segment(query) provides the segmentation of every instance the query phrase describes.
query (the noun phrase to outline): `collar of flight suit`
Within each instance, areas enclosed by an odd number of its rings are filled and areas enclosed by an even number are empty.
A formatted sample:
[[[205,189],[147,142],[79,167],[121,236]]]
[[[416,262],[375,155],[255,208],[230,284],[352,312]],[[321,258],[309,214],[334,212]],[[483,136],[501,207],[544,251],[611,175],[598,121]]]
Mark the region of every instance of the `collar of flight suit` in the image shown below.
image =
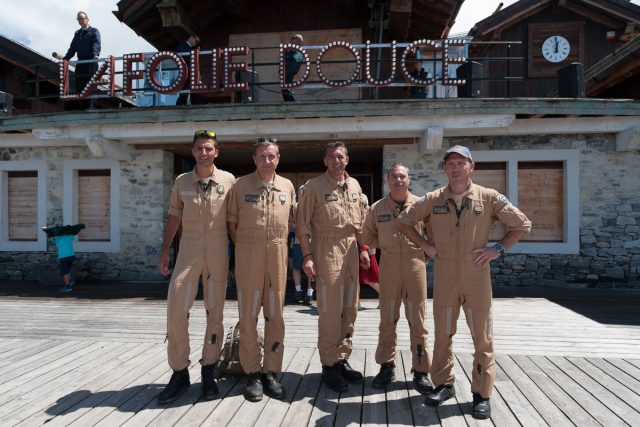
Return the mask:
[[[471,200],[481,200],[480,193],[480,187],[472,182],[467,190],[462,194],[464,200],[464,198]],[[447,184],[442,195],[445,200],[453,200],[453,195],[450,191],[449,187]]]
[[[213,174],[206,178],[202,178],[198,175],[196,167],[195,166],[192,172],[191,177],[191,178],[194,183],[197,184],[204,179],[208,179],[212,181],[213,185],[217,185],[219,182],[219,175],[218,170],[214,165],[214,169]]]
[[[251,181],[253,189],[259,190],[266,187],[256,169],[251,175]],[[277,173],[274,175],[273,184],[271,190],[274,191],[282,191],[282,179]]]
[[[327,170],[324,175],[326,179],[332,187],[337,188],[338,186],[339,181],[338,181],[331,176]],[[346,171],[344,173],[344,182],[346,186],[345,189],[349,189],[348,182],[350,177]]]

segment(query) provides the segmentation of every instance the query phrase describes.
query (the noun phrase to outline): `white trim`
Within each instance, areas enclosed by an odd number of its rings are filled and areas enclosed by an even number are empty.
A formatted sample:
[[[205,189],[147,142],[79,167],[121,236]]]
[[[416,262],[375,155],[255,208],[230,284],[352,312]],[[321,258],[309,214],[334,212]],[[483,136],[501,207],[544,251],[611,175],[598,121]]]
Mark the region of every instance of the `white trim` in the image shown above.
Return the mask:
[[[564,234],[565,238],[564,242],[551,242],[547,243],[533,242],[521,242],[509,249],[509,253],[539,253],[578,254],[580,247],[580,213],[579,150],[575,149],[568,149],[564,150],[512,150],[490,151],[473,151],[474,162],[507,162],[507,196],[514,205],[518,206],[518,196],[517,192],[518,184],[517,161],[563,161],[565,169],[564,198],[565,202],[564,223],[565,227]]]
[[[120,171],[120,163],[116,160],[103,159],[105,160],[64,160],[63,197],[63,218],[65,224],[76,224],[78,220],[77,191],[78,193],[78,170],[84,170],[107,169],[111,170],[110,179],[110,221],[111,239],[105,242],[103,241],[95,242],[74,240],[74,245],[76,252],[120,252],[120,184],[121,180]]]
[[[8,182],[7,177],[9,171],[37,171],[37,184],[38,188],[37,203],[37,220],[39,227],[47,225],[46,209],[47,203],[47,163],[43,160],[33,160],[29,161],[4,161],[0,162],[0,251],[47,251],[47,237],[45,233],[38,230],[36,241],[12,241],[8,239]]]

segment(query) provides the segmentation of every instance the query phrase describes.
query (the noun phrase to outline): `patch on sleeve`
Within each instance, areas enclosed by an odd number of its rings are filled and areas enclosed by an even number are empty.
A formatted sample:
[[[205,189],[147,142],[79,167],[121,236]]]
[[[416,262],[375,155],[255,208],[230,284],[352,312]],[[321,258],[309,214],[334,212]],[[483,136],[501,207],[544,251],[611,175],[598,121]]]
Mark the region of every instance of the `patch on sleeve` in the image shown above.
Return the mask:
[[[509,203],[509,201],[507,197],[501,194],[498,194],[497,199],[497,200],[500,204],[504,206],[505,205]]]
[[[305,192],[305,186],[303,185],[299,187],[298,193],[298,197],[300,197],[304,196]]]

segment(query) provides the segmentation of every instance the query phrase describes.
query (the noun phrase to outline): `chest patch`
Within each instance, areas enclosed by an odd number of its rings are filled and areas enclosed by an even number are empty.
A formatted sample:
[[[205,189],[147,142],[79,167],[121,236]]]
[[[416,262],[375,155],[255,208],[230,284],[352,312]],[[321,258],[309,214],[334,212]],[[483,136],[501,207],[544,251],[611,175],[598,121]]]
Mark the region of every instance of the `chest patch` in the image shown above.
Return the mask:
[[[251,203],[255,203],[259,201],[260,199],[260,195],[256,194],[245,194],[245,198],[244,196],[245,202]]]
[[[360,199],[357,193],[351,193],[351,201],[354,202],[358,201]]]
[[[225,193],[225,189],[224,185],[220,184],[221,185],[217,185],[216,190],[217,194],[222,195]]]
[[[482,205],[478,204],[477,204],[473,206],[473,210],[474,214],[478,216],[482,214],[483,210],[483,209]]]
[[[279,194],[279,198],[281,205],[284,205],[286,203],[287,199],[287,198],[285,194],[281,194],[280,196]]]
[[[324,197],[325,201],[338,201],[338,195],[334,193],[328,193],[330,194],[325,194]]]
[[[440,206],[434,206],[433,209],[433,214],[448,214],[449,212],[449,206],[447,205],[444,205]]]
[[[379,222],[390,222],[392,219],[392,215],[388,214],[380,214],[382,215],[378,215],[377,220]]]

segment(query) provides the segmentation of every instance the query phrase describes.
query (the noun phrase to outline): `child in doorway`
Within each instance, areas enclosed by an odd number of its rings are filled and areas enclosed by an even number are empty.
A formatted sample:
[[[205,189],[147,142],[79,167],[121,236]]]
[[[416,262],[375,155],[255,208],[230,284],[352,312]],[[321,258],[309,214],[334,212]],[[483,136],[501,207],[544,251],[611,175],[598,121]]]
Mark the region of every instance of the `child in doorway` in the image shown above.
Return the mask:
[[[295,230],[291,228],[289,235],[289,244],[291,259],[292,275],[295,288],[295,293],[292,299],[293,302],[303,304],[307,306],[312,306],[313,288],[310,281],[308,280],[307,285],[306,296],[302,290],[302,267],[303,259],[302,252],[299,241],[295,234]]]

